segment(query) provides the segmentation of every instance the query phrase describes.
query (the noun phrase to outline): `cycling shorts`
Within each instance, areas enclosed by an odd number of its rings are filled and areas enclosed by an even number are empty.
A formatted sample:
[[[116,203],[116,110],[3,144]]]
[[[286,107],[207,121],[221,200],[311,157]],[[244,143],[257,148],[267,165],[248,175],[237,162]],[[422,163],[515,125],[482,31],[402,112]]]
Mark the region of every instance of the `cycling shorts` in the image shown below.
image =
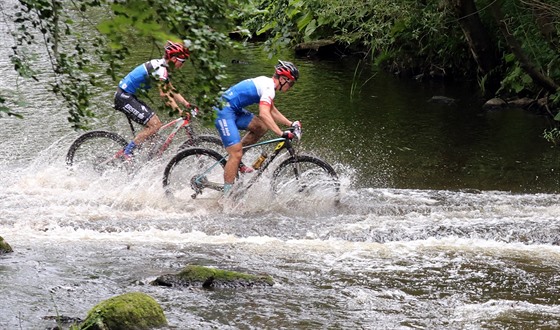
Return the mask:
[[[215,109],[217,116],[215,124],[223,143],[226,148],[241,142],[241,138],[239,130],[246,130],[249,124],[255,115],[243,108],[239,110],[236,110],[228,106],[227,106],[222,109]]]
[[[156,113],[146,104],[142,101],[138,99],[135,95],[126,92],[120,88],[118,88],[114,98],[114,103],[115,109],[120,111],[124,113],[127,117],[136,122],[145,126],[148,122]]]

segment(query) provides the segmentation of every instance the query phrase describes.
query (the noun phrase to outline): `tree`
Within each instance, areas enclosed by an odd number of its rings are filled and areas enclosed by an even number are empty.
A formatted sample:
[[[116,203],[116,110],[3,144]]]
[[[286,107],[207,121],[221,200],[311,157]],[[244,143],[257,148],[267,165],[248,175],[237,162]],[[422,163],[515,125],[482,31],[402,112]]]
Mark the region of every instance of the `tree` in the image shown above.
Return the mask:
[[[553,94],[560,91],[560,87],[549,75],[548,77],[544,71],[543,73],[543,68],[530,59],[523,47],[522,43],[515,37],[512,31],[516,29],[516,26],[511,26],[502,11],[502,6],[503,4],[501,0],[498,0],[491,3],[490,8],[502,34],[511,50],[515,56],[521,67],[532,79],[534,83],[543,88],[549,93]]]
[[[452,77],[463,80],[476,78],[486,98],[497,96],[510,98],[527,97],[546,101],[556,109],[560,104],[560,23],[560,3],[556,0],[448,0],[438,1],[382,0],[371,2],[352,0],[342,3],[336,0],[280,0],[272,3],[262,0],[270,16],[279,21],[286,21],[298,29],[284,31],[287,24],[268,23],[267,31],[280,38],[302,39],[327,38],[348,43],[349,48],[364,47],[366,53],[374,59],[373,64],[397,73],[406,73],[412,76]]]
[[[472,54],[483,74],[492,74],[492,80],[499,78],[500,88],[491,90],[492,94],[510,92],[517,94],[522,92],[537,97],[541,96],[543,89],[545,96],[551,96],[552,101],[560,101],[560,85],[554,80],[560,80],[560,56],[558,56],[558,29],[554,27],[554,20],[560,19],[560,4],[553,5],[552,1],[542,0],[522,0],[505,2],[501,0],[481,1],[482,5],[477,7],[475,0],[447,0],[448,4],[453,7],[457,18],[460,23]],[[479,19],[479,13],[484,13],[488,8],[493,21],[484,23]],[[500,48],[501,40],[507,47]],[[501,75],[494,75],[497,70]]]
[[[493,96],[500,86],[501,77],[498,73],[499,67],[501,65],[500,54],[496,41],[482,21],[479,15],[478,10],[473,0],[446,0],[455,16],[462,30],[473,58],[477,64],[479,73],[485,83],[484,89],[487,95]]]
[[[123,59],[133,52],[139,43],[159,48],[169,39],[176,40],[189,39],[192,43],[190,47],[192,54],[191,60],[195,69],[194,78],[188,85],[189,93],[208,117],[222,89],[221,82],[224,76],[224,66],[219,59],[220,51],[233,46],[226,34],[235,28],[233,14],[244,8],[238,1],[198,0],[185,1],[167,0],[87,0],[78,2],[71,0],[19,0],[13,20],[17,25],[14,53],[11,57],[14,68],[20,75],[37,79],[32,70],[34,63],[28,60],[25,45],[40,43],[49,57],[54,78],[50,83],[51,91],[62,97],[69,108],[69,121],[75,129],[87,129],[87,119],[95,115],[90,109],[93,86],[98,86],[107,75],[114,81],[118,80]]]

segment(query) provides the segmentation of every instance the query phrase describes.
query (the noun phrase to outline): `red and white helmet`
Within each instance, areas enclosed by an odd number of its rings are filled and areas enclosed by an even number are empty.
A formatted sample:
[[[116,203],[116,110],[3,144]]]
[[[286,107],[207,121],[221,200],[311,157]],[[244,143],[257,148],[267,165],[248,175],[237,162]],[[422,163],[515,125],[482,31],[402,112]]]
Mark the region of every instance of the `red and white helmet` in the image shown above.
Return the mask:
[[[173,42],[168,40],[164,48],[165,52],[165,58],[168,59],[173,58],[171,57],[176,57],[184,60],[185,59],[189,58],[190,54],[188,48],[179,43]]]
[[[279,63],[275,66],[275,73],[279,76],[284,76],[293,81],[297,81],[299,77],[299,71],[296,66],[292,63],[288,61],[286,61],[278,60]]]

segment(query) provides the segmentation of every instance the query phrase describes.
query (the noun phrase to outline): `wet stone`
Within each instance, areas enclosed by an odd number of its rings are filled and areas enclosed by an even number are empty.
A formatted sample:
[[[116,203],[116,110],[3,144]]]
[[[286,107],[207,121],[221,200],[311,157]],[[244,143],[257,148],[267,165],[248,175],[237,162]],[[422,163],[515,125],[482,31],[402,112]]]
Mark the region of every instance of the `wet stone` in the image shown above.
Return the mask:
[[[145,293],[137,292],[131,292],[108,299],[98,304],[91,309],[83,323],[76,327],[70,328],[73,330],[78,329],[83,330],[87,329],[92,330],[117,329],[122,330],[139,330],[159,328],[167,326],[167,320],[160,305],[151,297]]]
[[[214,288],[257,288],[273,286],[274,282],[270,275],[253,275],[240,272],[224,270],[194,265],[188,265],[180,272],[176,274],[166,274],[159,277],[150,283],[154,285],[172,287],[191,287]]]
[[[11,246],[0,236],[0,255],[7,253],[9,253],[13,252],[13,250]]]

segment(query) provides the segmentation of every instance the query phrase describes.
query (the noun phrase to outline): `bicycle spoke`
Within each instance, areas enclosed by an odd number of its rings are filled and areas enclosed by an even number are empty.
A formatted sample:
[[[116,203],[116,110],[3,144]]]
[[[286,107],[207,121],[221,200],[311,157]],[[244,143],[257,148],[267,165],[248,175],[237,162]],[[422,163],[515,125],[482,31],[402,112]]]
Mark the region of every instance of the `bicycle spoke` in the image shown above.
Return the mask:
[[[320,200],[338,200],[339,196],[339,189],[340,185],[336,174],[330,165],[317,158],[309,156],[299,156],[297,162],[292,158],[285,161],[275,170],[272,182],[272,189],[281,196],[291,196],[290,200],[300,200],[304,198],[307,200],[315,199]]]
[[[196,148],[185,150],[176,155],[169,163],[165,169],[163,183],[167,193],[176,197],[181,196],[188,196],[195,197],[203,192],[221,189],[223,185],[223,177],[224,171],[221,163],[216,163],[221,160],[221,156],[210,150]]]
[[[115,158],[115,154],[121,150],[126,142],[123,138],[114,133],[99,131],[92,131],[83,135],[72,144],[67,155],[67,165],[71,167],[74,171],[85,172],[93,172],[101,174],[109,170],[128,170],[123,161]]]

